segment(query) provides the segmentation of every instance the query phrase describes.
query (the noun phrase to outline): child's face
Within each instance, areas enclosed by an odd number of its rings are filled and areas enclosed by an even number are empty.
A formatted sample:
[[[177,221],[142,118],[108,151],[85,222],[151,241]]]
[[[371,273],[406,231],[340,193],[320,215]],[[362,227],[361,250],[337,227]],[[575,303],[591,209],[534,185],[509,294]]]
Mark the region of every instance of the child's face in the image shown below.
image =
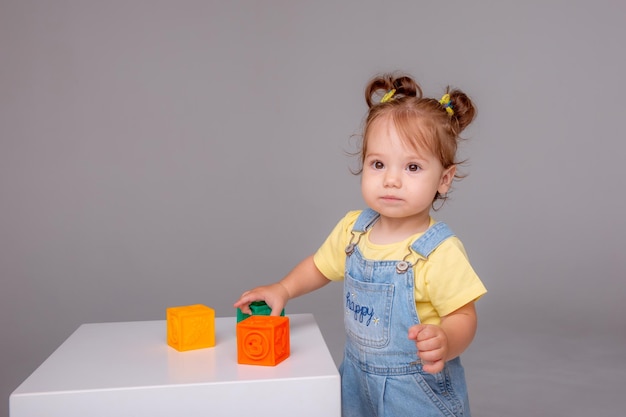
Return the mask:
[[[419,151],[406,144],[398,134],[394,125],[388,118],[382,118],[371,124],[367,136],[367,151],[364,157],[361,186],[364,199],[368,206],[381,214],[381,218],[407,220],[424,228],[428,227],[431,206],[437,191],[443,195],[448,191],[454,178],[455,166],[444,169],[441,163],[432,153]]]

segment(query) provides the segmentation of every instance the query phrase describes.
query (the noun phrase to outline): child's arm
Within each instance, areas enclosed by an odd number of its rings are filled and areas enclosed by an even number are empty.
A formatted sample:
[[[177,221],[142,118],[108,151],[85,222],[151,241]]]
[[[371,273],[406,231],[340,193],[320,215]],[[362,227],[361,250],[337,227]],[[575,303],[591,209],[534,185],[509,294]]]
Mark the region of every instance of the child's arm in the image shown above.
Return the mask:
[[[282,310],[290,299],[306,294],[322,287],[330,282],[318,269],[315,264],[311,255],[298,264],[295,268],[280,281],[276,283],[255,288],[249,291],[243,293],[241,297],[235,302],[234,307],[239,308],[246,314],[251,314],[249,303],[256,301],[265,301],[272,309],[272,315],[279,315]]]
[[[477,328],[477,317],[474,302],[471,302],[442,318],[439,326],[423,324],[413,326],[409,329],[408,336],[410,340],[415,340],[419,356],[422,361],[424,371],[431,373],[436,373],[442,371],[446,361],[453,359],[458,356],[469,346],[473,339]]]

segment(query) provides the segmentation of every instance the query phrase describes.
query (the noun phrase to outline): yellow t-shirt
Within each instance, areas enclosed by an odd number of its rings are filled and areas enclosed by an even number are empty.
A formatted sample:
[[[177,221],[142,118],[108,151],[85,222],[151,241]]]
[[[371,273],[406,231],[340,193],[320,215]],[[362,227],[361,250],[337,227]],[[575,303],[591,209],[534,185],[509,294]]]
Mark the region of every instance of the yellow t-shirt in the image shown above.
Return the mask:
[[[486,293],[486,289],[470,264],[462,242],[454,236],[447,239],[426,259],[412,252],[406,260],[414,264],[416,310],[421,323],[439,325],[441,317],[449,314]],[[314,255],[314,263],[323,275],[330,280],[343,280],[346,260],[345,248],[350,242],[352,229],[361,211],[351,211],[339,222],[323,244]],[[369,230],[361,238],[358,244],[359,249],[364,258],[375,260],[402,260],[409,252],[409,247],[422,233],[414,235],[403,241],[391,244],[379,245],[369,241]],[[431,225],[435,223],[431,217]]]

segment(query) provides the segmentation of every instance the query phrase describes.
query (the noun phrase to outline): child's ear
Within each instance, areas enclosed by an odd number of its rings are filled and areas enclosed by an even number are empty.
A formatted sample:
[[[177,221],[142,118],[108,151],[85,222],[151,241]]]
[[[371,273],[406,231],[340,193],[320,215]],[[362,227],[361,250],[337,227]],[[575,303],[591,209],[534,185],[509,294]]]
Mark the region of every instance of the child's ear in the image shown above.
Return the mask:
[[[444,170],[442,174],[441,181],[438,190],[439,194],[445,195],[449,190],[455,177],[456,169],[456,165],[452,165]]]

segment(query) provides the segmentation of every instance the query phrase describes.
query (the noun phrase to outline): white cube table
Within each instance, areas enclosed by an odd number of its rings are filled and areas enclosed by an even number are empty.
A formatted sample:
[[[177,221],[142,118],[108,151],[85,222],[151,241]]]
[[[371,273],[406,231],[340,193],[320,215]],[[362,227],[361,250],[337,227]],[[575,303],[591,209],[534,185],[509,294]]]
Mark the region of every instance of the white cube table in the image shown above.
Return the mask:
[[[237,363],[236,317],[215,318],[216,347],[180,352],[166,345],[166,321],[153,321],[83,324],[37,369],[10,395],[10,417],[161,416],[270,416],[327,417],[340,416],[340,376],[312,314],[289,314],[291,354],[289,358],[275,366],[241,365]]]

